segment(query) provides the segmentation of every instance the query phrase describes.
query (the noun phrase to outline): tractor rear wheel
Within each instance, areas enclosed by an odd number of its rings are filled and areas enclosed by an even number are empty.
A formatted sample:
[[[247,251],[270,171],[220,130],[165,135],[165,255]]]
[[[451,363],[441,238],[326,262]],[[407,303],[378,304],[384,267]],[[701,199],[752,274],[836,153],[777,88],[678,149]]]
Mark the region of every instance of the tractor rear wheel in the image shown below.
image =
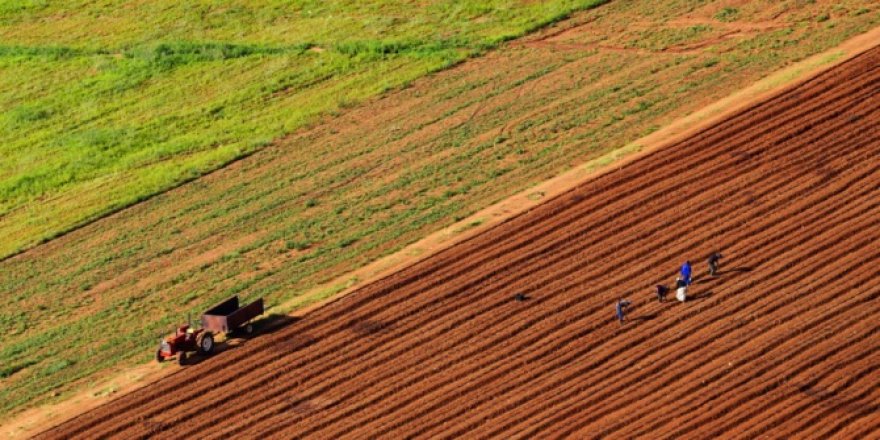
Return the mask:
[[[244,330],[247,335],[251,335],[253,332],[253,325],[249,323],[244,327]]]
[[[214,349],[214,338],[212,332],[204,331],[197,339],[197,344],[199,348],[200,353],[205,354],[211,354]]]
[[[187,357],[185,351],[179,351],[177,357],[179,365],[183,366],[186,362]]]

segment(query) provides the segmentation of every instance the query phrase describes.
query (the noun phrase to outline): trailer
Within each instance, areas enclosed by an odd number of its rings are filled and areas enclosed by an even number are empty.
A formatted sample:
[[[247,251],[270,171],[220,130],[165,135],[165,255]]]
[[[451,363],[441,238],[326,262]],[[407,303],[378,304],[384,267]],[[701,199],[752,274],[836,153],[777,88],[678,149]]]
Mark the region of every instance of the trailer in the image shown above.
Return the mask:
[[[262,297],[243,307],[239,307],[239,300],[236,295],[206,310],[201,318],[202,328],[193,329],[190,324],[185,324],[178,327],[175,333],[162,339],[156,354],[157,361],[162,362],[171,357],[177,356],[178,362],[182,365],[186,362],[187,352],[197,351],[202,354],[209,355],[213,353],[215,340],[214,335],[222,333],[230,334],[240,329],[250,335],[253,331],[252,320],[265,312]]]
[[[239,299],[236,295],[211,308],[204,313],[201,318],[202,327],[214,333],[229,333],[240,329],[250,335],[253,331],[253,326],[250,321],[263,313],[264,309],[263,299],[260,298],[249,304],[243,307],[239,307]]]

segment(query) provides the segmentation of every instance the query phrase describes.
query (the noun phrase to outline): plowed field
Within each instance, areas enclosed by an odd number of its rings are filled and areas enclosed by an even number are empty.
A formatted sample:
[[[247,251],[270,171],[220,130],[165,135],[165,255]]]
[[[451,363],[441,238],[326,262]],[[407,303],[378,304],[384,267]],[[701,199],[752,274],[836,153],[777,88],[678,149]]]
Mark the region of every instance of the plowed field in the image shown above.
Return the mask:
[[[658,140],[697,131],[767,91],[843,61],[880,41],[880,9],[876,0],[700,1],[611,1],[446,69],[358,105],[351,104],[299,130],[287,125],[293,113],[275,119],[266,111],[308,110],[297,103],[328,93],[339,99],[337,77],[314,83],[323,69],[301,77],[272,54],[230,59],[251,88],[242,89],[226,74],[199,84],[207,99],[224,101],[223,109],[192,96],[190,66],[178,66],[173,87],[148,79],[131,93],[145,93],[183,118],[155,113],[145,119],[125,110],[141,101],[108,97],[117,126],[90,119],[88,111],[70,120],[49,101],[16,100],[27,112],[7,118],[0,111],[0,127],[9,120],[52,115],[29,123],[73,125],[77,130],[63,130],[58,149],[69,142],[98,149],[105,142],[125,141],[135,132],[160,138],[207,116],[212,122],[195,131],[186,130],[185,143],[167,137],[173,151],[157,146],[135,155],[154,166],[148,156],[171,154],[158,168],[204,159],[175,149],[210,145],[228,153],[236,144],[208,142],[203,129],[234,138],[257,126],[283,124],[288,135],[273,140],[253,155],[0,262],[0,435],[28,435],[49,427],[27,413],[76,415],[56,407],[82,396],[90,409],[124,393],[132,379],[128,372],[150,362],[156,341],[181,321],[236,293],[246,302],[262,296],[274,313],[285,313],[376,281],[370,266],[403,267],[440,247],[419,242],[438,235],[446,246],[553,197],[618,158],[656,149]],[[15,218],[59,211],[76,216],[114,190],[127,173],[121,172],[81,199],[75,192],[4,216],[0,206],[0,223],[23,228],[52,227]],[[116,66],[136,61],[103,47],[97,59],[76,57],[82,75],[61,75],[94,93],[92,71],[125,82],[128,76],[102,70],[100,58]],[[260,81],[278,74],[290,79],[289,90],[279,96]],[[29,75],[0,74],[0,92],[42,93],[2,83]],[[335,53],[333,46],[316,41],[325,52],[306,52],[316,63]],[[68,19],[93,17],[104,3],[86,2],[89,10]],[[57,22],[35,18],[42,27],[30,30],[43,38],[54,34],[38,30]],[[255,112],[237,112],[230,91]],[[150,0],[136,4],[157,12],[156,3],[178,4],[167,0]],[[55,88],[68,103],[92,102]],[[121,158],[109,153],[95,157],[103,166]],[[38,78],[46,67],[35,60],[27,64]],[[0,241],[23,238],[0,227]],[[562,0],[537,4],[588,4],[591,0]],[[206,59],[204,73],[227,69]],[[524,0],[495,0],[472,4],[520,4]],[[78,206],[75,211],[45,207],[43,203]],[[389,8],[371,12],[397,22]],[[164,97],[173,95],[187,103],[169,106]],[[10,151],[29,142],[14,135]],[[466,4],[462,1],[432,0],[424,4]],[[245,135],[248,142],[266,140],[255,132]],[[509,207],[486,214],[501,199]],[[0,59],[13,66],[19,59],[1,54]],[[42,161],[40,167],[67,174]],[[527,201],[510,204],[515,193]],[[0,164],[9,165],[0,146]],[[89,110],[106,116],[100,105]],[[358,82],[370,79],[352,71]],[[327,6],[352,2],[317,2]],[[209,1],[208,9],[225,10]],[[138,8],[122,14],[139,16]]]
[[[875,49],[680,143],[644,157],[489,231],[320,309],[303,320],[210,359],[43,434],[48,438],[76,437],[311,438],[545,438],[549,437],[680,438],[754,437],[766,433],[775,438],[880,438],[880,265],[880,50]],[[650,286],[673,279],[677,266],[685,259],[692,259],[700,272],[687,303],[655,301]],[[613,302],[624,295],[636,305],[623,326],[613,319]],[[720,277],[705,276],[704,258],[716,248],[724,254]],[[523,303],[512,300],[516,292],[529,295]]]

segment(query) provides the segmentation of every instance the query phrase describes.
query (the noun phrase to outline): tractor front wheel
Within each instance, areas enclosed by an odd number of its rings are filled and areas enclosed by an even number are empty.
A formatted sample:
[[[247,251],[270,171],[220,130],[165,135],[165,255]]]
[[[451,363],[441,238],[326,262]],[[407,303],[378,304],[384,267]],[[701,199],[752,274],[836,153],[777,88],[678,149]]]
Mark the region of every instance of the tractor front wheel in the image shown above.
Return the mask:
[[[214,349],[214,338],[212,332],[205,331],[197,337],[197,342],[200,352],[207,355],[212,353]]]
[[[156,359],[158,363],[162,363],[164,361],[164,357],[162,355],[162,350],[160,349],[158,349],[156,353]]]

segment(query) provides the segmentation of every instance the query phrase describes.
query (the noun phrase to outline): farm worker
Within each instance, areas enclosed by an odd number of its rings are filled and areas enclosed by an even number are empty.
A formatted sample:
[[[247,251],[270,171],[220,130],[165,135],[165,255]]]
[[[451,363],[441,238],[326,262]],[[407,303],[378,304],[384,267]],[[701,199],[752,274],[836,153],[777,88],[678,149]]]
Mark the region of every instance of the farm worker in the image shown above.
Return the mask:
[[[685,302],[687,298],[687,286],[683,284],[677,288],[676,295],[676,299],[680,301],[681,302]]]
[[[632,303],[624,299],[619,299],[616,304],[616,315],[621,325],[624,323],[625,319],[626,308]]]
[[[681,277],[680,276],[676,278],[675,286],[676,284],[676,289],[678,289],[687,285],[686,281]]]
[[[667,294],[669,290],[669,288],[664,285],[660,284],[656,285],[656,294],[659,302],[664,302]]]
[[[719,260],[723,257],[720,253],[716,251],[711,254],[708,259],[709,273],[712,277],[717,275]]]
[[[691,284],[691,277],[692,271],[690,262],[686,261],[682,266],[680,270],[681,276],[687,286]]]

